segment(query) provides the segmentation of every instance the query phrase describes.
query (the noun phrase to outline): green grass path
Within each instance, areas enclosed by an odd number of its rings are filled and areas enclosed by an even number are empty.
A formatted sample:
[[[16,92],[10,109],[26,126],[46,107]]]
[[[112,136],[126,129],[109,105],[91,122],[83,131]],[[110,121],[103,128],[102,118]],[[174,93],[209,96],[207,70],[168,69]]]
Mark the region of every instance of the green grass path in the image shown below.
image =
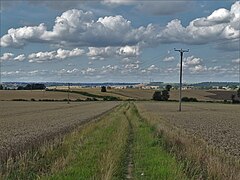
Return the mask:
[[[186,179],[181,170],[181,166],[177,162],[174,157],[167,153],[160,145],[160,139],[155,136],[154,129],[147,124],[140,116],[136,107],[132,104],[127,113],[128,117],[131,121],[133,129],[133,137],[134,135],[133,142],[132,150],[133,156],[133,175],[134,179],[153,179],[151,180],[160,179]]]

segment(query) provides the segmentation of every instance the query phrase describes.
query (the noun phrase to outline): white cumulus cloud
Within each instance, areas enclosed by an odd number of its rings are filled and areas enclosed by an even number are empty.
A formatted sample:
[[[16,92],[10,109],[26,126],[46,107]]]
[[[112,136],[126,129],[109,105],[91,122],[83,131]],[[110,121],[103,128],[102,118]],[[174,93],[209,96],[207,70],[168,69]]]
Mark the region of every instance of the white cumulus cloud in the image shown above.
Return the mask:
[[[198,73],[203,72],[207,70],[207,67],[200,64],[194,66],[189,68],[190,72],[193,73]]]
[[[12,53],[3,53],[3,54],[0,58],[1,61],[5,61],[12,60],[14,56],[14,54]]]
[[[232,60],[233,63],[240,63],[240,58]]]
[[[175,60],[176,59],[172,56],[168,56],[170,57],[166,57],[162,60],[165,62],[170,62]]]
[[[236,50],[239,48],[240,28],[239,22],[240,20],[239,10],[240,8],[240,1],[236,1],[232,6],[230,10],[225,9],[221,8],[215,11],[207,17],[198,18],[190,22],[188,26],[184,27],[179,19],[175,19],[170,21],[167,25],[158,35],[160,42],[166,43],[170,43],[179,42],[187,44],[206,44],[212,42],[216,42],[224,40],[227,41],[220,46],[224,46],[227,44],[232,49]]]
[[[26,42],[42,41],[46,40],[43,37],[44,33],[46,33],[46,27],[43,23],[38,26],[27,27],[27,26],[15,29],[13,28],[9,29],[7,34],[0,38],[0,46],[3,47],[19,47],[24,46]]]
[[[86,55],[92,59],[98,59],[102,60],[106,58],[114,57],[123,58],[134,58],[140,55],[140,53],[139,46],[133,46],[115,47],[111,47],[107,46],[109,47],[88,47],[89,51]]]
[[[195,57],[193,56],[189,56],[191,57],[184,58],[184,63],[187,65],[197,65],[201,64],[203,60],[200,58]]]
[[[33,54],[28,55],[28,58],[29,62],[35,62],[39,63],[47,61],[49,61],[57,59],[62,60],[67,58],[79,56],[83,54],[84,52],[84,50],[78,48],[74,48],[76,49],[70,50],[59,49],[55,51],[43,52],[31,53]]]
[[[157,24],[149,24],[145,26],[134,27],[131,21],[120,15],[100,17],[99,18],[95,17],[94,13],[90,11],[85,12],[81,10],[75,9],[68,10],[62,13],[60,16],[56,17],[52,30],[47,30],[46,24],[42,23],[37,26],[28,26],[9,29],[7,33],[0,38],[0,47],[10,47],[17,48],[22,47],[29,43],[47,43],[61,46],[82,47],[104,48],[113,47],[123,47],[119,52],[120,56],[125,55],[127,56],[139,54],[139,49],[132,49],[138,46],[142,48],[147,47],[154,47],[162,43],[173,43],[198,44],[216,43],[216,47],[228,50],[239,50],[240,26],[240,15],[239,11],[240,7],[240,1],[235,1],[229,10],[227,9],[221,8],[214,11],[206,17],[200,17],[193,20],[185,27],[179,19],[174,19],[168,23],[163,27]],[[115,2],[119,4],[124,3],[131,3],[135,1],[119,1],[106,0],[105,3],[111,3]],[[109,54],[109,49],[92,49],[92,51],[98,51],[97,54],[101,54],[100,51],[105,51]],[[156,3],[164,4],[168,2],[161,1]],[[167,5],[162,5],[166,10]],[[182,2],[173,2],[177,4]],[[89,55],[90,55],[95,52],[90,52]]]
[[[18,56],[14,58],[14,60],[19,61],[24,61],[26,58],[24,54],[22,54],[18,55]]]
[[[149,26],[145,27],[133,28],[131,22],[120,15],[112,16],[99,17],[97,21],[93,20],[96,19],[91,11],[84,12],[81,10],[73,9],[65,12],[60,16],[56,18],[54,26],[52,31],[47,31],[46,25],[42,23],[38,26],[28,26],[8,30],[8,33],[1,37],[1,47],[22,47],[27,43],[40,42],[44,42],[61,45],[81,46],[96,47],[119,46],[131,46],[136,44],[142,41],[147,42],[153,32],[147,32],[150,30],[155,30]]]

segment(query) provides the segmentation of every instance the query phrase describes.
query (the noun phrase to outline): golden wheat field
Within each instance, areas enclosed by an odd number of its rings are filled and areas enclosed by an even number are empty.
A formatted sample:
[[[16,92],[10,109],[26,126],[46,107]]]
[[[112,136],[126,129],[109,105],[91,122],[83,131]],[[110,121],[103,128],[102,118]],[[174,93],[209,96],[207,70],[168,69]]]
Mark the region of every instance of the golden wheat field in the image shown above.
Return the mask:
[[[85,122],[95,118],[119,104],[116,102],[80,102],[68,104],[65,102],[24,102],[2,101],[0,104],[0,150],[1,154],[17,151],[23,149],[28,149],[29,145],[36,144],[42,140],[47,139],[54,136],[58,134],[62,134],[67,131]]]
[[[240,157],[240,109],[239,105],[224,104],[212,103],[183,103],[182,109],[183,108],[182,112],[178,112],[178,103],[172,102],[136,102],[137,106],[139,110],[140,114],[146,118],[159,120],[157,121],[161,122],[165,122],[184,130],[187,133],[192,136],[194,136],[205,141],[209,144],[225,152],[234,156]]]

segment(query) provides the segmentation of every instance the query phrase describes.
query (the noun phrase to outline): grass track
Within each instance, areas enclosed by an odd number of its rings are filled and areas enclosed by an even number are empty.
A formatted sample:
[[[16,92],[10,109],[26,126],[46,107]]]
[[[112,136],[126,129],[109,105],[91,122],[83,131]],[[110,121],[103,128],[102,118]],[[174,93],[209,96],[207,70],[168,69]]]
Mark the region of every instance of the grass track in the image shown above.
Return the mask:
[[[177,163],[176,159],[166,152],[160,145],[160,140],[155,134],[154,129],[141,118],[136,107],[132,104],[127,113],[127,115],[131,121],[133,129],[133,133],[134,135],[132,148],[133,158],[133,175],[134,179],[187,179],[184,175],[181,170],[181,165]]]
[[[120,179],[123,172],[122,166],[119,165],[121,158],[124,154],[125,144],[127,143],[128,131],[128,122],[125,116],[124,117],[125,106],[120,106],[117,110],[105,117],[100,121],[89,126],[80,133],[76,133],[75,137],[71,137],[70,140],[65,141],[70,144],[71,150],[71,154],[74,154],[72,160],[65,169],[60,169],[45,179],[72,179],[76,178],[81,179],[111,179],[115,178]],[[80,142],[77,140],[80,139]]]

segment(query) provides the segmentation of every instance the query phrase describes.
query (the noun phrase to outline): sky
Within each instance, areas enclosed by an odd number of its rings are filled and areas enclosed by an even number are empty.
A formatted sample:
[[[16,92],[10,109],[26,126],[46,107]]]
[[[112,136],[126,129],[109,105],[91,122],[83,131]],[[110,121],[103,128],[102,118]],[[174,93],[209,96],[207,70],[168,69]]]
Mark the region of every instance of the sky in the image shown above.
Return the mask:
[[[123,0],[59,1],[19,0],[13,1],[1,0],[0,19],[0,40],[1,82],[80,82],[134,82],[145,83],[150,81],[179,82],[180,53],[173,49],[189,49],[188,53],[184,53],[183,64],[183,82],[192,83],[211,81],[239,82],[240,46],[240,1],[227,0],[197,1],[190,0],[152,1]]]

